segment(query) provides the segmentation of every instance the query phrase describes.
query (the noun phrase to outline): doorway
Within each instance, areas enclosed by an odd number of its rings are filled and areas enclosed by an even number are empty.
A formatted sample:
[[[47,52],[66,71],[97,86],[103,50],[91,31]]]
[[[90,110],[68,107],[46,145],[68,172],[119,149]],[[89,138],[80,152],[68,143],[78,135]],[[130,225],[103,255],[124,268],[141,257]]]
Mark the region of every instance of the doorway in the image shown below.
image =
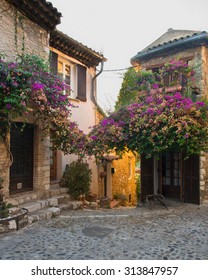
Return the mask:
[[[169,198],[181,201],[187,203],[200,204],[200,155],[192,155],[187,158],[184,153],[178,152],[173,152],[168,152],[162,155],[159,160],[154,159],[154,157],[146,159],[144,155],[141,155],[141,200],[142,202],[146,201],[146,196],[154,194],[162,194],[165,198]]]
[[[11,128],[10,137],[10,147],[13,158],[13,162],[10,168],[10,194],[26,191],[33,190],[33,153],[34,131],[34,127],[28,124],[23,126],[23,123],[14,123]]]

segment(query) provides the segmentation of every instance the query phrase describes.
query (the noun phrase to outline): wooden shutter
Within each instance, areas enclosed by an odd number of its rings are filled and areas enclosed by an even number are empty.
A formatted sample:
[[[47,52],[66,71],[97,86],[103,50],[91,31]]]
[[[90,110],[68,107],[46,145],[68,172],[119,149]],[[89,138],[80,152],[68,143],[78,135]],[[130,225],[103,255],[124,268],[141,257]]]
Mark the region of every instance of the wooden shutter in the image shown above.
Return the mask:
[[[87,101],[86,90],[86,67],[85,67],[81,65],[77,65],[77,83],[78,81],[77,90],[77,99],[81,100],[82,101]]]
[[[152,157],[153,158],[146,159],[144,155],[141,155],[141,200],[142,202],[146,200],[146,196],[152,194],[154,194],[154,158]]]
[[[188,158],[189,159],[183,160],[183,188],[184,202],[189,203],[199,204],[200,202],[200,193],[199,189],[200,189],[199,183],[199,179],[200,171],[199,173],[200,168],[199,163],[199,156],[197,155],[193,155]]]
[[[57,75],[58,71],[58,54],[52,51],[50,53],[50,68],[52,69],[50,69],[53,74]]]

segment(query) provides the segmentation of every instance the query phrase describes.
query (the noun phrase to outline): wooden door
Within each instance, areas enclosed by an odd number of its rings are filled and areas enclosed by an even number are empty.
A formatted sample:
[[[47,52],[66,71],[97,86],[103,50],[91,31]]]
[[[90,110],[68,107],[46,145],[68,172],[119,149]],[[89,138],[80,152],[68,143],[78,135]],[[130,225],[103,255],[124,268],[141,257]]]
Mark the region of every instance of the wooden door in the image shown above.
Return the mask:
[[[199,204],[200,202],[200,171],[199,156],[197,155],[192,155],[187,159],[183,160],[183,190],[184,202],[189,203]]]
[[[162,156],[162,195],[165,197],[180,199],[181,197],[182,182],[181,179],[181,153],[172,152],[168,152],[163,155]]]
[[[144,155],[141,155],[141,200],[142,202],[146,200],[146,196],[152,194],[154,194],[154,158],[152,158],[146,159]]]
[[[31,125],[27,125],[22,130],[22,123],[13,123],[11,130],[11,137],[10,139],[11,151],[13,158],[13,162],[10,168],[10,192],[15,193],[32,190],[33,188],[33,147],[34,129]]]

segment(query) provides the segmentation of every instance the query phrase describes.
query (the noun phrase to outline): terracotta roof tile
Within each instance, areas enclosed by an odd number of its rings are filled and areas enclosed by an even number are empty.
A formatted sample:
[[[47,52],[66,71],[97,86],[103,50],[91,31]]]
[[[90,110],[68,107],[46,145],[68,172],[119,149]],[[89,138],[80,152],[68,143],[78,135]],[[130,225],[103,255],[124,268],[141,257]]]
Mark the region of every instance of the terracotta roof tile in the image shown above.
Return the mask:
[[[62,15],[51,3],[45,0],[6,0],[13,5],[30,19],[42,27],[47,30],[53,30],[56,26],[56,25],[60,24]]]
[[[54,30],[51,32],[50,41],[50,46],[62,52],[67,55],[72,57],[78,60],[84,64],[89,67],[97,66],[101,61],[106,61],[107,59],[101,54],[95,51],[70,37],[62,32],[58,30]]]

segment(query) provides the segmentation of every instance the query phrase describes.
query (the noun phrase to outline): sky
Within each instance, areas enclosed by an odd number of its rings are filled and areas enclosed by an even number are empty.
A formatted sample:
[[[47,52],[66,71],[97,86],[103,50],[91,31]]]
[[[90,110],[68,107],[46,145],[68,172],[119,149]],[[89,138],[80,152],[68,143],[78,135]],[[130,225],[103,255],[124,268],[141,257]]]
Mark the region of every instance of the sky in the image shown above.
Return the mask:
[[[113,71],[116,70],[125,69],[131,66],[130,61],[132,57],[166,32],[170,28],[177,29],[203,31],[208,31],[208,0],[138,0],[51,0],[47,0],[62,13],[61,24],[57,25],[57,29],[90,48],[102,54],[108,59],[104,64],[104,70],[97,80],[97,90],[98,102],[104,111],[113,111],[122,82],[122,76],[125,71]],[[96,68],[100,71],[100,65]]]

